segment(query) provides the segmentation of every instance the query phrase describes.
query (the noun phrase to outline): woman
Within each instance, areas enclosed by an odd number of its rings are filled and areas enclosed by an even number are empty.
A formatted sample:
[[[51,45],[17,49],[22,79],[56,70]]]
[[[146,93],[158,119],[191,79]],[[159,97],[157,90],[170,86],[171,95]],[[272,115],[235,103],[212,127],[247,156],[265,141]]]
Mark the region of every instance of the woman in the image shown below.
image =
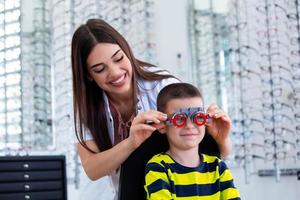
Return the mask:
[[[116,195],[121,199],[141,199],[145,198],[143,187],[144,173],[144,168],[147,160],[156,153],[168,148],[167,143],[164,136],[157,133],[152,134],[166,118],[164,113],[156,111],[156,98],[159,91],[165,86],[171,83],[178,82],[176,78],[148,63],[139,60],[135,58],[127,42],[117,31],[101,19],[89,19],[86,24],[80,26],[75,32],[72,39],[72,64],[75,125],[77,138],[79,142],[77,146],[79,155],[84,169],[88,177],[94,181],[110,174]],[[227,115],[215,105],[210,105],[207,111],[215,117],[208,129],[210,134],[204,142],[204,146],[200,147],[202,152],[209,151],[214,154],[218,154],[218,148],[222,156],[226,156],[231,150],[229,135],[231,124],[227,119]],[[147,121],[155,122],[150,126]],[[210,148],[217,144],[217,148]]]

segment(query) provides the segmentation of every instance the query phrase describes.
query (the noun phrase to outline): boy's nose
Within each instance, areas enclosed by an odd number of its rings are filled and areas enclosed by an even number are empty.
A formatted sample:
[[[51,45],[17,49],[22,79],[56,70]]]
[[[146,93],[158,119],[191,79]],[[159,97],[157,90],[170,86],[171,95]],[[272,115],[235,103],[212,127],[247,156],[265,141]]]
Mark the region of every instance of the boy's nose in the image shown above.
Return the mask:
[[[185,127],[188,128],[194,128],[194,124],[191,118],[187,118],[187,119]]]

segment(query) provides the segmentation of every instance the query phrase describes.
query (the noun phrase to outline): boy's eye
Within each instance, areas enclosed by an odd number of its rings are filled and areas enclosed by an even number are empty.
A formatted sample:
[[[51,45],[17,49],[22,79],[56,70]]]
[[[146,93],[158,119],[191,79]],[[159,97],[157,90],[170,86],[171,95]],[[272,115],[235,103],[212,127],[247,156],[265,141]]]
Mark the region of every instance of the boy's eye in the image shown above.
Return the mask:
[[[198,123],[202,123],[204,120],[203,115],[196,115],[195,119]]]
[[[205,124],[206,120],[205,114],[203,113],[196,113],[193,117],[193,122],[199,126],[201,126]]]
[[[178,117],[177,119],[176,117],[176,122],[179,123],[179,124],[184,122],[185,120],[185,118],[183,117]]]
[[[186,122],[186,116],[183,114],[178,114],[174,116],[173,121],[174,125],[180,127],[184,126]]]

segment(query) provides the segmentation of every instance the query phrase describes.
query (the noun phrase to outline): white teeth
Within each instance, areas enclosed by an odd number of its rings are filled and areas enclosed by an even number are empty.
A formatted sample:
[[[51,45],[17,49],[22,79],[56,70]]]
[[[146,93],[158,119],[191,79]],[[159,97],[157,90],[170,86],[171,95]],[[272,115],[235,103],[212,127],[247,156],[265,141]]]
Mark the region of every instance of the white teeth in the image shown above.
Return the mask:
[[[125,73],[124,75],[120,77],[120,78],[115,81],[111,82],[113,84],[117,84],[121,82],[121,80],[122,82],[125,77]]]

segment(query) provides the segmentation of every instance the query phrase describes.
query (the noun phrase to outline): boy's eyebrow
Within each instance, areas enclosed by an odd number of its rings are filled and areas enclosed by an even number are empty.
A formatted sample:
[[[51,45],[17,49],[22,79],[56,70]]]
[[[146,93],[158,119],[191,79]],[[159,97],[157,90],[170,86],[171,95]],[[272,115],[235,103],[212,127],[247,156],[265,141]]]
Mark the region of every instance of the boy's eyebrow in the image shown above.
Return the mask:
[[[90,67],[91,69],[100,65],[101,65],[105,64],[101,62],[102,63],[97,63],[93,65]],[[119,51],[120,53],[121,49],[119,49],[110,57],[112,58],[117,54],[118,54]]]

